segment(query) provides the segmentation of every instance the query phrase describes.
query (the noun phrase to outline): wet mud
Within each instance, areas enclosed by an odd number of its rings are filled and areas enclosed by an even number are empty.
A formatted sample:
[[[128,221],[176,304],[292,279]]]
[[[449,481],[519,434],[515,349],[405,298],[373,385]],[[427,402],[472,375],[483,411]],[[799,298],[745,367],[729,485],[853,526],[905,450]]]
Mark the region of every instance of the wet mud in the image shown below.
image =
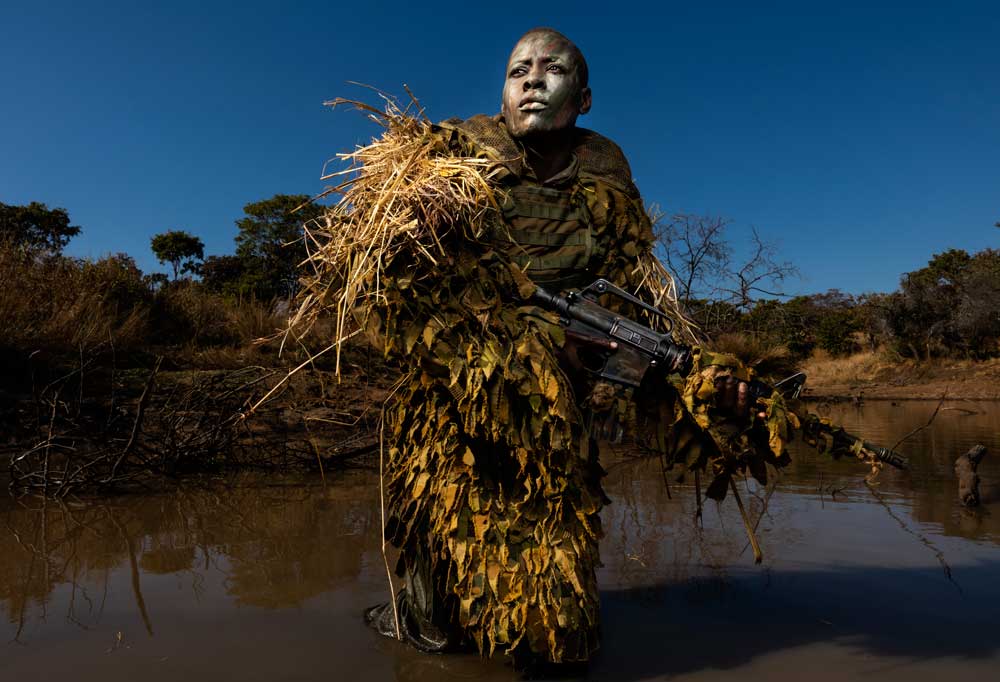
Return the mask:
[[[875,676],[881,680],[992,679],[1000,659],[1000,495],[1000,403],[946,402],[932,425],[898,446],[912,458],[910,472],[884,471],[874,493],[863,484],[864,469],[849,461],[834,462],[796,443],[796,461],[767,489],[748,481],[743,498],[758,528],[765,561],[757,567],[733,501],[706,503],[698,521],[692,480],[665,489],[657,461],[606,448],[607,492],[614,502],[603,511],[601,587],[603,647],[584,676],[594,680],[806,679],[836,680]],[[427,656],[373,634],[360,621],[363,608],[387,598],[386,574],[380,549],[378,475],[371,467],[319,477],[241,476],[197,479],[156,493],[44,502],[36,498],[0,499],[0,680],[209,680],[518,680],[503,660],[483,661],[473,655]],[[927,422],[936,402],[873,402],[863,405],[813,405],[867,438],[888,446]],[[953,461],[978,442],[990,449],[981,466],[983,507],[969,510],[960,505]]]

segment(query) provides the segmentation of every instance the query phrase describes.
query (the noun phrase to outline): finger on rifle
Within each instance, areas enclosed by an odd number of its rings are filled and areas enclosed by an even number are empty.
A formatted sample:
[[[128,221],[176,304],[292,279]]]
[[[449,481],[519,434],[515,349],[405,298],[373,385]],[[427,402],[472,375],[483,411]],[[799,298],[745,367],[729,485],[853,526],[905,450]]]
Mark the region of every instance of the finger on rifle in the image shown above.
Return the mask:
[[[736,400],[736,386],[734,377],[730,376],[718,377],[715,381],[717,407],[724,412],[732,412],[735,406]]]
[[[748,402],[749,394],[747,382],[739,381],[737,385],[737,394],[735,412],[738,417],[742,419],[749,415],[749,406]]]

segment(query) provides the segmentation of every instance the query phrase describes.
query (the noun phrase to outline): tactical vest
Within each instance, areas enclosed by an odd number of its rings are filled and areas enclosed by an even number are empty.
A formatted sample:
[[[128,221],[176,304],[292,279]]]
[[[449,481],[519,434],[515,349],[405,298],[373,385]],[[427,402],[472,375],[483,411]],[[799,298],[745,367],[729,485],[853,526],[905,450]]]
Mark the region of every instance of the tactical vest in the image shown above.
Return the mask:
[[[508,197],[503,207],[504,224],[492,234],[494,247],[508,253],[533,281],[540,285],[557,291],[584,286],[594,278],[593,273],[603,260],[603,254],[596,253],[589,214],[581,192],[573,190],[573,183],[569,188],[558,189],[530,183],[521,183],[509,189]]]
[[[510,137],[500,118],[478,115],[466,120],[452,119],[443,123],[442,127],[459,130],[470,138],[473,142],[511,172],[503,186],[509,195],[503,206],[504,224],[488,235],[495,248],[509,254],[535,283],[557,291],[581,287],[592,281],[607,255],[596,243],[584,192],[575,178],[564,187],[543,186],[533,181],[521,181],[525,174],[522,148]],[[574,150],[578,166],[578,176],[604,182],[629,195],[637,196],[628,165],[620,149],[608,139],[581,127]]]

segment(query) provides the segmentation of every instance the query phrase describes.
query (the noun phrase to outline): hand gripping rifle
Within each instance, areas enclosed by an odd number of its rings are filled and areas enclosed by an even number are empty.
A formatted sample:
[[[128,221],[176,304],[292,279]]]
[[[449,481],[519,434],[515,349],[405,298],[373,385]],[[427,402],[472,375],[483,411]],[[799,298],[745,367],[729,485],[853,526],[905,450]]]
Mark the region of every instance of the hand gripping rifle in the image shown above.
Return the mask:
[[[648,371],[659,369],[667,374],[673,373],[685,376],[691,371],[693,363],[691,348],[672,339],[673,321],[663,313],[603,279],[599,279],[580,291],[568,293],[564,296],[551,293],[538,286],[532,297],[533,301],[558,314],[570,337],[585,341],[589,347],[601,349],[597,356],[588,356],[583,368],[591,375],[614,383],[637,388]],[[900,454],[857,437],[813,414],[798,415],[805,435],[813,440],[823,437],[832,439],[832,452],[848,450],[855,455],[866,454],[900,469],[908,468],[908,461]],[[603,295],[614,296],[641,309],[662,320],[667,330],[662,334],[644,324],[617,314],[601,306],[598,298]],[[777,392],[788,399],[797,399],[805,382],[805,374],[798,373],[772,386],[756,379],[749,383],[750,395],[755,398],[767,398]]]

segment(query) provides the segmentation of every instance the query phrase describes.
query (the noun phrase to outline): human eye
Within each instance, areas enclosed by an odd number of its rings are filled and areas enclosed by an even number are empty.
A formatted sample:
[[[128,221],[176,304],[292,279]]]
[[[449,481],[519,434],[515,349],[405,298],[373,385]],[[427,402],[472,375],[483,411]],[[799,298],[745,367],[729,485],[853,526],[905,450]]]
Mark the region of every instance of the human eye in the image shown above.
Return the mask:
[[[551,64],[547,67],[547,71],[554,73],[565,73],[565,69],[562,65],[558,64]]]

